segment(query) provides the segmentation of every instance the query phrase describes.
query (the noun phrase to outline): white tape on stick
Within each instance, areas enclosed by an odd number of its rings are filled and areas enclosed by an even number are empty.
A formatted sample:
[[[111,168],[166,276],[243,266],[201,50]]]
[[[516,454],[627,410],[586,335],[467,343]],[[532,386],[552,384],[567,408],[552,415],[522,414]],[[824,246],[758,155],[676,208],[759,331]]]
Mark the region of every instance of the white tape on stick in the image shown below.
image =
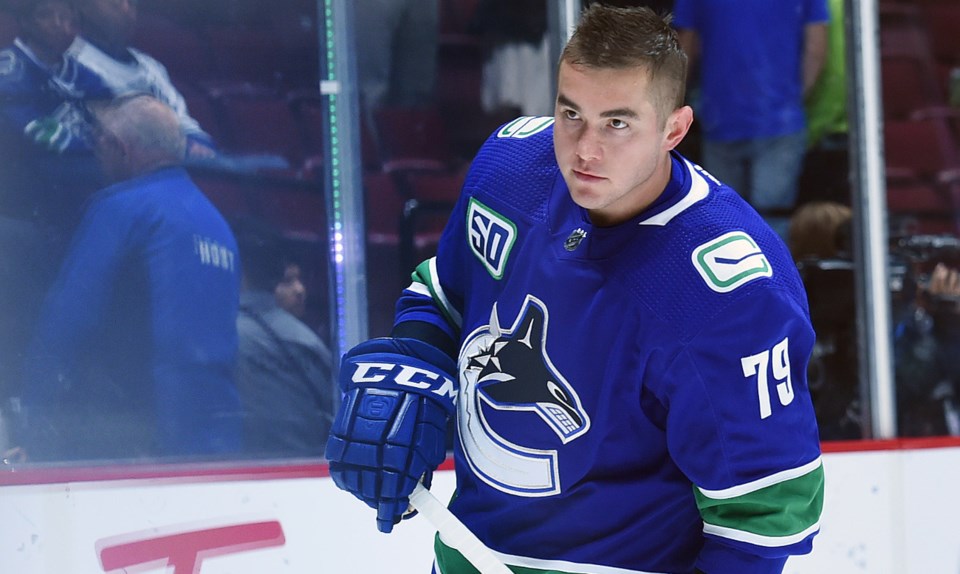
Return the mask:
[[[425,517],[431,522],[441,535],[444,542],[462,553],[467,560],[482,574],[513,574],[510,570],[442,503],[427,489],[418,483],[409,499],[411,504]]]

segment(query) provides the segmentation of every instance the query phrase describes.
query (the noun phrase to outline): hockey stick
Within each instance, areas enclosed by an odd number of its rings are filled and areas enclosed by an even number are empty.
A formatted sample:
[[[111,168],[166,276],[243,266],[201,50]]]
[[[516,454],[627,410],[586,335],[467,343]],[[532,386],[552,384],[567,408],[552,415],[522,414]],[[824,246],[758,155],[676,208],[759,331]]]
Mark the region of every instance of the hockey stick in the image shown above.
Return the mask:
[[[462,553],[467,560],[482,574],[513,574],[510,570],[445,506],[427,489],[419,482],[409,498],[410,503],[433,524],[443,539],[445,543]]]

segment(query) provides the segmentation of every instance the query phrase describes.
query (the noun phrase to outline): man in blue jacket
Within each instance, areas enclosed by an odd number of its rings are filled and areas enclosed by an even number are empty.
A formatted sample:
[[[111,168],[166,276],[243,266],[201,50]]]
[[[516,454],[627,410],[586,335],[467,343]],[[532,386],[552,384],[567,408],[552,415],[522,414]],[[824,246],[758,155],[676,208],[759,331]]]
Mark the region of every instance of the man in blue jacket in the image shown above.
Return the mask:
[[[179,166],[186,142],[174,111],[151,96],[139,95],[119,99],[96,110],[95,149],[106,176],[113,184],[92,196],[57,278],[44,303],[37,331],[26,358],[24,390],[24,444],[31,460],[202,455],[234,452],[240,449],[239,399],[232,375],[237,348],[236,322],[240,278],[236,242],[225,220]]]

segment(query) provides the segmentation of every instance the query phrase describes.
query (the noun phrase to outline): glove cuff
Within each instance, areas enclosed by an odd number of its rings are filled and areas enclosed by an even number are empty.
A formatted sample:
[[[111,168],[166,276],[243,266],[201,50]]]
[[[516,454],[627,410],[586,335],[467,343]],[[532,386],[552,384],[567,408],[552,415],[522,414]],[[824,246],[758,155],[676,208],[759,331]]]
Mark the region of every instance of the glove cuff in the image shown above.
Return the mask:
[[[458,386],[454,362],[449,356],[433,346],[414,339],[377,338],[361,343],[349,351],[342,359],[339,378],[343,392],[360,387],[370,387],[399,390],[421,394],[439,403],[451,415],[455,414]]]

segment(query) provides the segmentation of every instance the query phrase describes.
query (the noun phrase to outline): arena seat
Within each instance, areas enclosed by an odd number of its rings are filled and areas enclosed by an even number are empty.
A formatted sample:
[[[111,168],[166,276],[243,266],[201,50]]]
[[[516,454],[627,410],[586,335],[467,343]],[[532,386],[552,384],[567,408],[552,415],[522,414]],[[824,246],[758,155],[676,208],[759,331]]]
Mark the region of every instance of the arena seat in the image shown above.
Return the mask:
[[[280,229],[288,239],[314,244],[327,244],[327,224],[325,198],[321,186],[310,183],[292,181],[279,178],[262,178],[254,184],[253,188],[261,214],[265,220]]]
[[[891,222],[900,234],[930,233],[950,233],[955,234],[959,231],[956,224],[958,216],[957,194],[960,188],[957,184],[946,181],[935,182],[921,179],[907,173],[892,172],[887,174],[887,195],[886,200]]]
[[[282,45],[269,31],[227,25],[223,26],[209,26],[205,28],[204,33],[209,45],[214,68],[214,75],[221,80],[226,80],[274,86],[278,85],[282,79],[281,63],[284,59]]]
[[[889,120],[884,123],[883,132],[887,170],[897,170],[910,172],[920,178],[936,178],[941,171],[956,169],[960,164],[960,152],[946,121],[941,118]]]
[[[454,158],[446,126],[438,109],[434,107],[416,108],[389,106],[377,109],[374,113],[374,130],[379,140],[381,153],[383,157],[382,170],[389,173],[400,170],[443,170],[454,166]]]
[[[932,67],[918,57],[902,54],[888,54],[881,57],[881,85],[885,119],[906,119],[915,111],[924,108],[943,105],[946,103],[940,92],[935,73]]]
[[[325,151],[325,113],[328,105],[324,97],[315,89],[295,89],[287,93],[287,98],[302,137],[305,152],[308,158],[321,158]],[[359,119],[361,154],[361,167],[364,172],[381,170],[381,159],[379,150],[371,129],[362,113]]]
[[[942,1],[922,4],[921,8],[931,44],[934,58],[960,63],[960,15],[960,5],[955,1]]]
[[[878,5],[879,31],[880,48],[882,54],[904,54],[922,58],[931,59],[932,55],[928,38],[920,16],[920,12],[914,5],[892,2],[883,2]]]
[[[248,84],[221,86],[208,91],[218,115],[225,136],[222,146],[226,151],[241,154],[273,154],[286,159],[291,166],[299,166],[306,156],[299,128],[285,96],[267,87]]]

